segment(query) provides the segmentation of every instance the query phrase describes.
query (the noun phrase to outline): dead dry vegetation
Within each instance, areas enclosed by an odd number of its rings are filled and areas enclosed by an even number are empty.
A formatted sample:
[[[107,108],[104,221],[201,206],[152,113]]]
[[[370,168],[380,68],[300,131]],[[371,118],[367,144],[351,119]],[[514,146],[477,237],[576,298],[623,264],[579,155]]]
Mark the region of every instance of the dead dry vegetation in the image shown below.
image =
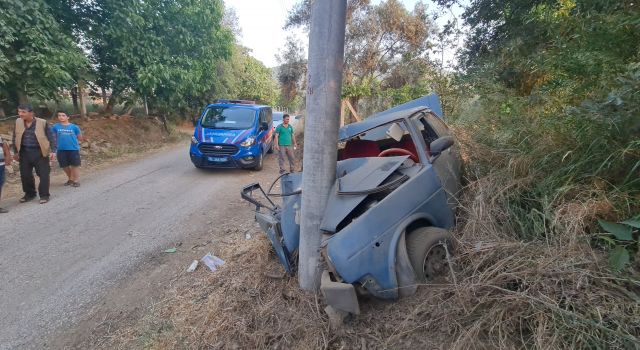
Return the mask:
[[[91,347],[129,349],[265,349],[269,348],[384,349],[444,348],[448,349],[579,348],[640,348],[640,305],[636,266],[625,277],[610,272],[604,253],[592,248],[589,227],[597,217],[608,217],[614,208],[604,195],[595,190],[586,197],[560,205],[550,223],[556,233],[534,240],[518,240],[517,227],[506,210],[511,192],[534,180],[525,176],[511,176],[525,160],[514,160],[511,167],[470,181],[461,200],[454,267],[455,274],[442,283],[421,286],[413,297],[394,302],[363,300],[362,314],[349,320],[341,329],[331,330],[321,298],[298,291],[296,278],[272,276],[282,271],[264,235],[254,228],[253,240],[238,240],[221,247],[217,254],[227,260],[227,265],[214,273],[199,270],[184,283],[179,283],[141,319],[125,327],[110,330],[92,339]],[[457,133],[465,149],[481,148],[463,133]],[[470,153],[464,152],[466,162],[471,162]],[[467,169],[467,176],[473,179],[473,169]],[[487,151],[485,157],[500,157]]]

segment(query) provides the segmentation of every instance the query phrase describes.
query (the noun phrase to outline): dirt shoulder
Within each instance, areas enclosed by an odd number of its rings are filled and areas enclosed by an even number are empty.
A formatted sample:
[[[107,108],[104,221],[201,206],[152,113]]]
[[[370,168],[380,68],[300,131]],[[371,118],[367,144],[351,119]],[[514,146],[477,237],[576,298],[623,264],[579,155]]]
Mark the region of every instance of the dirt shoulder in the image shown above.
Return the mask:
[[[76,119],[71,121],[80,127],[87,141],[81,143],[81,156],[82,160],[81,175],[81,180],[100,170],[137,159],[173,146],[182,140],[187,140],[191,131],[184,125],[171,128],[171,132],[167,133],[159,120],[152,118],[112,117],[105,117],[86,120]],[[17,162],[13,162],[11,166],[6,167],[6,181],[2,191],[2,201],[14,199],[20,197],[22,193],[19,175],[19,166]],[[52,163],[51,181],[52,185],[65,182],[67,178],[56,162]],[[13,122],[0,123],[0,136],[7,141],[11,140],[13,129]],[[48,121],[52,124],[56,121]]]
[[[239,196],[240,188],[244,185],[253,182],[267,182],[277,176],[277,162],[274,155],[269,155],[265,161],[265,168],[261,171],[232,170],[206,171],[193,169],[226,189],[211,197],[209,206],[185,211],[185,203],[167,201],[167,205],[174,205],[176,216],[183,215],[188,217],[188,226],[176,227],[181,231],[180,237],[166,248],[176,247],[175,253],[166,253],[162,250],[158,250],[144,257],[140,263],[122,279],[111,286],[107,292],[88,310],[82,320],[75,326],[55,334],[46,346],[53,349],[64,348],[80,349],[145,347],[149,345],[144,334],[134,339],[131,344],[119,345],[119,334],[127,329],[133,329],[140,322],[147,322],[151,311],[171,306],[173,298],[177,298],[186,303],[191,303],[187,296],[176,294],[175,287],[186,288],[201,287],[206,288],[211,279],[216,279],[221,275],[209,271],[201,264],[195,272],[189,274],[185,271],[192,261],[200,259],[209,252],[225,260],[228,264],[219,271],[224,271],[227,265],[234,265],[238,258],[259,252],[251,247],[255,244],[263,244],[262,240],[253,220],[252,209]],[[153,323],[165,324],[164,320],[152,320]],[[223,294],[232,299],[234,294]]]

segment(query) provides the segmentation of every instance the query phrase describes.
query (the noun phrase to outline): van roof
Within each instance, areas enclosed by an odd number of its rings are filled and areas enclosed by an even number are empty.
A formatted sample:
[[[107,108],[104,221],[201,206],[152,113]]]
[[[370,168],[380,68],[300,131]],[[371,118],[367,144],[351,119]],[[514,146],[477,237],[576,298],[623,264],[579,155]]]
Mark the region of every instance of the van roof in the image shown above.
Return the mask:
[[[206,107],[215,106],[233,106],[237,105],[250,108],[257,109],[267,107],[271,107],[267,105],[260,105],[255,103],[255,101],[245,100],[237,100],[223,99],[219,99],[212,103],[210,104]]]

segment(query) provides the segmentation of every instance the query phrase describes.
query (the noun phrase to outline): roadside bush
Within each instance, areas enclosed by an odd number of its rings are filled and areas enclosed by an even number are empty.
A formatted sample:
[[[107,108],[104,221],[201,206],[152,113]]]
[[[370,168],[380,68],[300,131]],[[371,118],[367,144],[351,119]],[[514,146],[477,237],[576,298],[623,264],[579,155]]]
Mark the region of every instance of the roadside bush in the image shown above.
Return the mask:
[[[563,98],[556,99],[555,90],[535,91],[529,96],[520,96],[492,80],[476,80],[476,96],[468,97],[461,105],[461,112],[451,118],[463,151],[468,181],[458,227],[457,283],[431,293],[411,315],[430,314],[422,319],[424,330],[447,325],[455,347],[547,348],[632,348],[640,346],[640,329],[636,321],[640,313],[640,263],[633,256],[615,265],[609,254],[624,250],[615,236],[599,227],[598,220],[620,221],[640,214],[640,65],[631,63],[625,73],[591,94],[598,99],[584,101],[577,106],[567,107]],[[637,229],[634,233],[632,246],[637,238]]]

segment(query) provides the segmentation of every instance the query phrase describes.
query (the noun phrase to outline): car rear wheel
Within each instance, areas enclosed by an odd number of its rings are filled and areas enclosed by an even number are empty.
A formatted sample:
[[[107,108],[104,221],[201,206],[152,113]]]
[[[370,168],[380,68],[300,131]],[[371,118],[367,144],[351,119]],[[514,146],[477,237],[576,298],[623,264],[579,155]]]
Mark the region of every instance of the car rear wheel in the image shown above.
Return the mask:
[[[407,253],[412,266],[414,270],[417,282],[427,282],[445,276],[449,273],[449,261],[447,254],[452,255],[453,251],[452,236],[447,230],[435,227],[422,227],[413,231],[407,235],[406,240]]]

